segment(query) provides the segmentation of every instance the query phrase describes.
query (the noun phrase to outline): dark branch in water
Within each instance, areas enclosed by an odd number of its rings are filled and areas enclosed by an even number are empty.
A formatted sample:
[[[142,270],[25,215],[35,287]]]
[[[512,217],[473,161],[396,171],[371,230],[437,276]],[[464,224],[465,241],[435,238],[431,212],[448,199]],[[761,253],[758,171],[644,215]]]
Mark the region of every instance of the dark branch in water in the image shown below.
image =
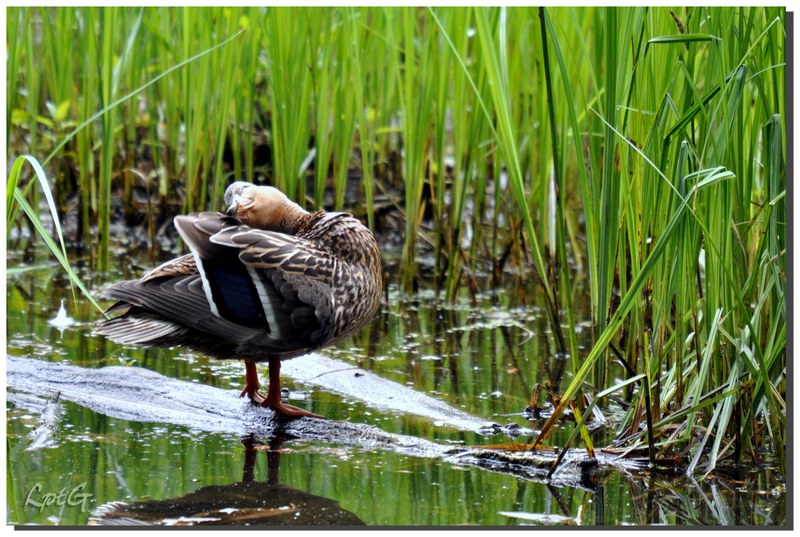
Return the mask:
[[[286,421],[277,417],[272,411],[257,407],[238,397],[238,392],[169,378],[142,368],[119,366],[91,369],[63,364],[9,356],[7,360],[8,400],[15,404],[41,413],[46,401],[24,394],[34,394],[48,398],[57,393],[61,401],[69,401],[104,415],[129,421],[167,423],[208,432],[267,438],[280,434],[287,437],[315,440],[373,450],[386,450],[418,457],[437,458],[455,464],[473,466],[538,481],[547,481],[556,485],[594,489],[594,477],[600,471],[611,469],[624,471],[641,469],[641,461],[598,450],[595,458],[589,458],[584,450],[571,449],[548,480],[547,475],[558,456],[558,449],[542,448],[532,452],[515,450],[521,444],[504,444],[487,447],[455,447],[411,436],[393,434],[367,424],[304,418]],[[469,416],[475,429],[484,421],[459,411],[450,421],[445,413],[446,404],[440,402],[443,424],[464,429]],[[350,371],[351,383],[361,383],[366,376],[355,377]],[[336,376],[309,373],[319,380]],[[349,391],[339,386],[336,391]]]

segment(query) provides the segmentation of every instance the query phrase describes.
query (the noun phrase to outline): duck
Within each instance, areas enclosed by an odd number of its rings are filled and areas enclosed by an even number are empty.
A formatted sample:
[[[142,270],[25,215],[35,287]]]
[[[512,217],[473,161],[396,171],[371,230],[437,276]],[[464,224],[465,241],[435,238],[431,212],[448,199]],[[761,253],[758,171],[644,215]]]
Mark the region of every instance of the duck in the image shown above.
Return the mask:
[[[184,347],[215,358],[244,360],[245,384],[240,396],[285,418],[324,417],[281,401],[280,362],[338,343],[358,332],[375,316],[380,306],[383,280],[381,252],[371,231],[351,214],[342,212],[307,211],[276,188],[237,180],[228,187],[224,196],[227,213],[203,212],[176,216],[173,224],[190,251],[151,270],[140,279],[117,282],[103,290],[101,297],[115,300],[95,326],[94,333],[119,343],[148,347]],[[267,395],[262,395],[256,365],[267,361],[269,376]]]

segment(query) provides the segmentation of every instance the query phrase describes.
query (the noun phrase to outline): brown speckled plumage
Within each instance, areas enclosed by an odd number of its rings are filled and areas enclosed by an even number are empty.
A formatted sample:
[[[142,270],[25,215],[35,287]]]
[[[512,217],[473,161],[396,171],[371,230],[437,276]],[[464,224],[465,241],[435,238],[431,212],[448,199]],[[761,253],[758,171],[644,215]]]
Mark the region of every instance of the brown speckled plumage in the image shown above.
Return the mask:
[[[275,189],[238,182],[229,187],[225,196],[231,216],[209,212],[175,217],[175,226],[193,252],[161,265],[137,281],[118,282],[104,291],[105,296],[119,300],[106,312],[111,318],[100,321],[95,331],[116,341],[150,347],[183,346],[220,358],[244,359],[247,364],[247,380],[244,395],[287,416],[314,415],[279,402],[276,383],[280,360],[295,357],[336,342],[357,332],[373,317],[379,307],[382,284],[381,255],[371,232],[349,213],[306,212]],[[254,362],[270,362],[270,391],[266,398],[259,394]]]

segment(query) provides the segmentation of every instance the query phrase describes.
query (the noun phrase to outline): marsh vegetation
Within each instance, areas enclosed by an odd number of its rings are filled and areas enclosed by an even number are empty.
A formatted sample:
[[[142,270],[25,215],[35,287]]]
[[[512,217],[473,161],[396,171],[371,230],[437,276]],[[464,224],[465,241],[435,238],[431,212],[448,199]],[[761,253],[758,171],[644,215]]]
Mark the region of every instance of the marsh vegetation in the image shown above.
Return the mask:
[[[467,405],[479,415],[521,415],[536,384],[555,383],[546,416],[528,442],[590,447],[598,442],[639,449],[661,468],[668,459],[680,472],[703,478],[725,467],[768,466],[786,472],[786,14],[784,8],[332,8],[75,8],[9,8],[7,12],[7,219],[10,352],[30,353],[38,345],[30,315],[51,315],[30,301],[48,278],[60,278],[85,295],[117,277],[133,277],[179,250],[170,219],[184,212],[222,209],[222,191],[236,178],[274,185],[308,208],[348,210],[370,225],[383,248],[392,297],[383,314],[342,356],[384,374]],[[72,316],[87,322],[98,314],[85,298],[64,293]],[[69,347],[69,360],[86,362],[85,353],[109,353],[93,341]],[[603,435],[585,427],[595,408],[614,416]],[[393,523],[414,523],[413,514],[403,513]],[[67,276],[51,274],[53,256]],[[392,341],[399,349],[385,350],[380,341]],[[159,371],[174,371],[158,358]],[[659,521],[641,516],[634,523]],[[752,523],[778,523],[763,517]]]

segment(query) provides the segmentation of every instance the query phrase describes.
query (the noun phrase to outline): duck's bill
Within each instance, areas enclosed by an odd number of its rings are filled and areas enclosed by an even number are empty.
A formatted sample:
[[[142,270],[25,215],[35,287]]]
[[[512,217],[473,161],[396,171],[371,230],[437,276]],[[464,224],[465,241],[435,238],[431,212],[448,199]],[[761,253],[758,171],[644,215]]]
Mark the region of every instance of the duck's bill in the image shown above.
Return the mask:
[[[241,196],[237,194],[233,195],[231,204],[226,211],[229,216],[237,216],[240,209],[248,209],[253,205],[253,201],[247,198]]]

